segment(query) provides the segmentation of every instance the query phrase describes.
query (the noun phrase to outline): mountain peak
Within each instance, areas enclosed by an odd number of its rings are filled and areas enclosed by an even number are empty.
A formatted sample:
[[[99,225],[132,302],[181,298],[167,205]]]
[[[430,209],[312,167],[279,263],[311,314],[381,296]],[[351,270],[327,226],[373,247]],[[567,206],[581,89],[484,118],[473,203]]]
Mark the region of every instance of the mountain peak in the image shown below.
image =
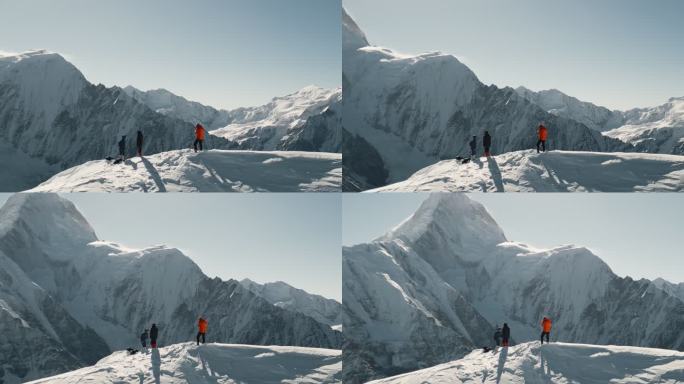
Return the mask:
[[[0,210],[0,215],[3,219],[0,223],[0,238],[11,236],[15,237],[18,244],[30,238],[33,243],[42,243],[47,247],[42,250],[51,251],[45,255],[50,259],[58,261],[65,260],[71,257],[72,245],[82,246],[98,239],[96,234],[91,226],[78,210],[73,203],[55,194],[47,193],[19,193],[11,196]],[[57,243],[61,247],[53,247]]]
[[[364,33],[348,13],[344,7],[342,9],[342,29],[343,51],[353,50],[370,45]]]
[[[424,236],[440,236],[447,244],[464,258],[473,257],[480,254],[482,250],[507,241],[504,233],[483,205],[478,202],[472,200],[462,193],[432,193],[423,203],[414,214],[382,237],[377,241],[385,241],[400,239],[413,243],[418,241]]]

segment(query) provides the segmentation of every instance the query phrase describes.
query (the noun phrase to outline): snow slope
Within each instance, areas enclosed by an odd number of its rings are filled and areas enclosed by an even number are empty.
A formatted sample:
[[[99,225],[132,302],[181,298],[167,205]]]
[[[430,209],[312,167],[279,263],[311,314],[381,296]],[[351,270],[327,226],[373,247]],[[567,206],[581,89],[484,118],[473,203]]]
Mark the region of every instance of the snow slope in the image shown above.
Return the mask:
[[[72,203],[54,194],[32,193],[12,195],[0,211],[0,330],[0,367],[8,380],[21,381],[52,375],[91,364],[111,351],[138,345],[138,335],[153,323],[159,326],[159,342],[162,346],[191,340],[195,337],[197,317],[202,314],[209,322],[208,341],[264,345],[294,345],[310,347],[340,348],[342,340],[341,334],[311,317],[276,306],[242,286],[238,281],[208,278],[194,262],[177,249],[162,246],[134,249],[99,239],[92,228]]]
[[[317,152],[271,151],[212,150],[196,153],[191,150],[177,150],[154,154],[143,158],[135,157],[128,159],[124,164],[112,164],[105,160],[90,161],[58,173],[32,190],[34,192],[94,192],[98,191],[119,192],[133,191],[178,192],[267,192],[328,191],[339,191],[341,187],[342,171],[340,154]]]
[[[480,350],[475,350],[461,359],[414,372],[370,382],[376,384],[422,384],[501,383],[522,384],[563,383],[602,384],[607,383],[622,384],[651,383],[672,384],[684,382],[684,353],[668,350],[648,348],[559,343],[555,343],[541,346],[535,341],[503,349],[496,353],[485,353]]]
[[[298,347],[240,345],[236,344],[208,344],[197,347],[192,343],[181,343],[154,350],[147,354],[141,353],[130,355],[124,351],[118,351],[101,360],[95,365],[56,376],[38,380],[32,383],[70,384],[83,383],[151,383],[186,384],[232,383],[277,384],[283,383],[311,384],[340,383],[341,361],[340,351],[336,350]]]
[[[241,149],[268,150],[283,149],[290,136],[301,130],[310,118],[322,114],[332,106],[341,103],[342,89],[329,90],[314,86],[308,86],[292,94],[275,98],[267,104],[262,106],[236,109],[230,112],[232,119],[230,123],[224,127],[211,131],[211,134],[236,142]],[[325,144],[321,150],[334,151],[334,147],[339,147],[340,138],[337,134],[330,142]],[[322,127],[319,129],[337,131],[334,127]]]
[[[405,55],[386,48],[370,46],[356,23],[344,11],[343,16],[343,82],[344,102],[343,129],[363,140],[380,155],[371,158],[376,166],[385,168],[388,173],[386,180],[375,180],[369,184],[379,186],[402,180],[418,170],[445,158],[452,158],[469,153],[468,143],[474,134],[478,137],[479,149],[484,131],[488,130],[492,136],[492,148],[495,154],[533,147],[536,141],[536,128],[541,120],[549,126],[549,143],[553,149],[603,151],[629,149],[630,145],[603,136],[598,132],[577,121],[549,113],[510,88],[483,85],[471,70],[454,56],[440,53],[428,53],[417,55]],[[362,165],[350,160],[350,167],[356,178],[373,178]],[[345,156],[363,156],[365,154],[345,151]]]
[[[638,153],[614,153],[554,151],[538,154],[533,150],[510,152],[489,158],[478,158],[464,165],[460,160],[444,160],[420,170],[406,180],[371,190],[375,192],[451,191],[520,192],[651,192],[684,191],[684,157],[673,155]]]
[[[553,341],[627,345],[684,350],[684,301],[660,287],[659,283],[616,276],[602,260],[585,247],[570,245],[541,249],[509,241],[484,207],[461,193],[436,193],[431,195],[411,217],[373,242],[343,248],[343,304],[346,316],[344,326],[346,342],[344,352],[344,373],[346,382],[357,383],[424,368],[462,357],[473,349],[492,344],[493,326],[508,322],[514,342],[537,340],[541,317],[548,316],[554,320],[552,335]]]
[[[342,324],[342,308],[341,304],[335,300],[312,294],[300,289],[293,287],[286,283],[281,281],[260,284],[249,279],[243,279],[240,282],[244,287],[273,304],[279,307],[304,314],[332,327],[337,326]]]

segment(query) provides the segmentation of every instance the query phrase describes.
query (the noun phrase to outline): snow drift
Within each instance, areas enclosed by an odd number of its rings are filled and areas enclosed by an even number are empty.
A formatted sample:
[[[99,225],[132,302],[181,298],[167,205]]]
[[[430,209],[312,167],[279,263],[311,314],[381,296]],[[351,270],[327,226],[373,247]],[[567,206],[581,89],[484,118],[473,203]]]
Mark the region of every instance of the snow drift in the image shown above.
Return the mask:
[[[684,351],[684,305],[674,284],[619,277],[598,257],[584,247],[570,245],[541,249],[510,241],[484,207],[461,193],[436,193],[431,195],[411,217],[374,242],[343,248],[343,305],[345,312],[344,378],[346,382],[358,383],[428,367],[460,358],[474,349],[493,344],[492,337],[495,325],[508,322],[514,343],[538,339],[539,323],[544,315],[554,319],[552,335],[554,341],[641,346]]]
[[[153,350],[149,353],[141,353],[130,355],[124,351],[115,352],[92,366],[36,381],[32,383],[71,384],[87,382],[100,383],[152,383],[185,384],[233,383],[276,384],[286,383],[297,384],[324,384],[341,382],[340,374],[342,365],[340,351],[336,350],[298,347],[237,345],[233,344],[211,344],[196,346],[192,343],[181,343]]]
[[[0,210],[0,331],[0,364],[5,380],[11,382],[24,381],[60,373],[91,364],[113,351],[139,345],[138,335],[155,322],[159,328],[159,345],[163,346],[191,340],[195,337],[197,316],[201,315],[209,321],[208,341],[261,345],[287,345],[323,348],[340,348],[342,340],[341,333],[305,314],[307,309],[294,304],[286,309],[273,304],[246,288],[239,281],[208,278],[196,264],[179,250],[163,246],[135,249],[99,239],[92,228],[72,203],[52,193],[14,194]]]
[[[30,191],[38,192],[126,192],[130,191],[161,192],[332,192],[341,190],[342,174],[341,154],[317,152],[270,151],[212,150],[196,153],[191,150],[176,150],[143,157],[134,157],[121,164],[114,164],[105,160],[90,161],[58,173]]]
[[[684,353],[674,351],[648,348],[559,343],[549,344],[542,346],[535,342],[530,342],[500,350],[496,353],[475,350],[461,359],[422,370],[371,382],[375,384],[429,384],[502,383],[520,384],[565,383],[602,384],[609,382],[617,384],[650,383],[675,384],[684,381]]]
[[[659,192],[684,191],[684,157],[672,155],[640,153],[613,153],[554,151],[538,154],[533,150],[510,152],[489,158],[477,158],[465,164],[460,159],[444,160],[420,170],[405,180],[372,190],[372,192],[458,191],[509,192]]]

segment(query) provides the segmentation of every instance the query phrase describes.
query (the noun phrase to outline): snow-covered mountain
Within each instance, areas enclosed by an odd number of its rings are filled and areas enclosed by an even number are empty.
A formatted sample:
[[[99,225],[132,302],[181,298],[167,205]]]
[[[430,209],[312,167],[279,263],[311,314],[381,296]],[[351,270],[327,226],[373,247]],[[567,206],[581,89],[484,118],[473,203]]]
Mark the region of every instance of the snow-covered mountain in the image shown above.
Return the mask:
[[[165,89],[159,89],[142,91],[130,85],[123,88],[124,92],[135,99],[146,105],[158,113],[172,117],[189,123],[194,125],[200,122],[209,130],[220,128],[229,124],[233,119],[229,111],[216,109],[210,106],[204,105],[198,102],[188,100]]]
[[[177,249],[158,246],[138,250],[99,240],[94,231],[73,204],[55,194],[14,194],[0,210],[0,314],[0,326],[8,332],[0,333],[0,349],[10,352],[0,354],[6,379],[11,381],[34,379],[91,364],[111,351],[138,345],[138,334],[155,322],[160,330],[159,342],[162,346],[192,340],[196,331],[196,320],[201,315],[209,320],[208,341],[264,345],[288,345],[327,348],[340,348],[342,335],[311,317],[276,306],[245,288],[237,281],[208,278],[190,259]]]
[[[619,384],[646,383],[677,384],[684,381],[684,353],[668,350],[648,348],[559,343],[541,346],[537,343],[531,342],[507,348],[495,353],[476,350],[461,359],[410,373],[370,382],[374,384],[384,383],[389,384],[458,384],[473,383],[496,384],[501,383],[522,384],[571,383],[594,384],[612,383]]]
[[[544,90],[536,92],[522,86],[515,89],[518,94],[539,106],[544,110],[552,114],[575,120],[583,124],[592,129],[599,131],[604,131],[619,127],[624,124],[624,119],[623,112],[611,110],[607,108],[579,100],[560,91],[555,89]]]
[[[684,350],[684,334],[678,331],[684,327],[684,302],[647,280],[617,277],[603,261],[584,247],[564,246],[543,250],[508,241],[503,232],[483,206],[462,194],[446,193],[431,195],[412,216],[386,235],[370,243],[343,248],[343,304],[346,315],[344,325],[346,342],[344,353],[345,380],[355,383],[427,367],[459,358],[474,348],[492,344],[493,325],[507,322],[511,328],[513,341],[519,342],[537,339],[541,317],[549,316],[554,320],[553,339],[559,341],[640,346]]]
[[[371,192],[407,192],[424,191],[459,192],[477,191],[494,192],[498,191],[511,192],[659,192],[684,191],[684,157],[672,155],[641,153],[606,153],[571,151],[554,151],[538,154],[533,150],[510,152],[488,158],[477,158],[465,164],[460,160],[444,160],[420,170],[412,175],[406,180],[371,190]]]
[[[329,384],[341,382],[341,354],[339,350],[297,347],[269,346],[265,347],[231,344],[212,344],[196,346],[192,343],[182,343],[156,349],[147,354],[140,353],[131,355],[124,351],[118,351],[104,358],[94,365],[56,376],[35,381],[36,384],[73,384],[86,382],[107,383],[143,383],[194,384],[231,383],[278,384],[282,383],[301,384]]]
[[[248,150],[282,150],[339,152],[341,144],[341,99],[342,93],[340,89],[329,90],[314,86],[308,86],[294,93],[276,98],[264,105],[255,107],[245,107],[232,110],[220,110],[188,100],[163,89],[144,91],[129,86],[123,89],[128,94],[157,112],[169,116],[194,124],[201,121],[215,136],[226,137],[236,143],[230,147]]]
[[[630,145],[607,137],[577,121],[552,114],[521,96],[513,88],[500,88],[483,84],[471,70],[454,56],[438,53],[428,53],[414,56],[400,54],[389,49],[369,45],[363,33],[347,13],[343,11],[343,84],[344,102],[343,127],[356,142],[361,141],[373,150],[371,155],[351,148],[351,143],[344,142],[345,166],[355,178],[363,180],[372,186],[380,186],[405,179],[416,171],[442,159],[469,154],[468,144],[473,135],[477,136],[480,149],[483,132],[487,129],[492,136],[492,149],[495,154],[535,147],[536,139],[536,128],[542,120],[550,127],[549,142],[552,149],[599,151],[628,150]],[[383,167],[387,174],[383,181]],[[363,161],[354,156],[365,157]]]
[[[260,284],[249,279],[243,279],[240,282],[244,287],[273,304],[279,307],[304,314],[332,327],[337,326],[342,324],[342,307],[340,302],[317,295],[311,294],[281,281]]]
[[[600,131],[606,136],[620,140],[633,146],[635,150],[640,152],[659,153],[684,155],[684,97],[670,98],[667,103],[655,107],[645,108],[636,108],[626,111],[611,110],[586,102],[581,101],[556,90],[547,90],[535,92],[523,87],[519,87],[515,90],[521,95],[550,113],[572,119],[586,125],[590,128]]]
[[[64,169],[94,159],[101,159],[118,153],[117,143],[123,134],[127,136],[127,152],[132,155],[135,151],[135,133],[139,128],[145,133],[144,153],[153,153],[189,147],[194,137],[193,125],[180,120],[157,113],[128,95],[121,88],[90,84],[78,69],[58,54],[44,51],[34,51],[11,56],[0,57],[0,139],[5,147],[11,147],[20,154],[17,159],[9,158],[10,162],[4,172],[14,175],[15,182],[11,185],[3,180],[0,190],[17,191],[36,186],[35,180],[43,181],[56,169]],[[220,138],[211,141],[213,148],[229,147],[232,143]],[[24,157],[30,157],[36,164],[30,167],[22,166],[21,162]]]
[[[617,128],[604,132],[605,135],[632,144],[638,151],[684,155],[684,97],[670,99],[667,103],[656,107],[635,109],[624,112],[624,124]]]
[[[133,191],[156,192],[335,192],[341,191],[342,175],[342,159],[339,153],[285,151],[270,151],[212,150],[196,153],[191,150],[177,150],[159,153],[142,158],[134,157],[121,164],[113,164],[105,160],[94,160],[60,172],[31,190],[33,192],[124,192]]]
[[[238,148],[242,149],[263,150],[310,150],[330,152],[339,152],[341,143],[339,128],[341,117],[341,102],[342,92],[340,88],[331,90],[313,86],[308,86],[292,94],[275,98],[270,102],[262,106],[237,109],[229,112],[231,119],[230,124],[212,131],[212,134],[237,143]]]

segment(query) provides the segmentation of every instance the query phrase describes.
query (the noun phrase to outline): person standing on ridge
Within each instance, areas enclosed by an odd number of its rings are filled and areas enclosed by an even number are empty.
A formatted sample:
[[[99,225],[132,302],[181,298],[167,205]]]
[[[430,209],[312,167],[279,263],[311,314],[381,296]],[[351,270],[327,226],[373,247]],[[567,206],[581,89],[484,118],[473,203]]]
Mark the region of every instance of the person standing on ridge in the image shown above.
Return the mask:
[[[205,128],[199,123],[198,122],[195,128],[195,136],[196,138],[193,144],[194,150],[196,153],[199,144],[199,150],[203,152],[203,144],[205,137]]]
[[[488,131],[485,131],[483,138],[484,153],[486,157],[490,157],[491,139],[491,137]]]
[[[150,334],[151,346],[153,348],[157,348],[157,345],[158,329],[156,325],[157,324],[152,324],[152,326],[150,330]]]
[[[546,338],[547,343],[550,343],[549,338],[552,324],[551,320],[547,317],[544,317],[541,324],[542,326],[541,340],[541,344],[543,344],[544,340],[544,335]]]
[[[541,144],[542,152],[546,152],[546,143],[548,131],[544,124],[543,120],[538,127],[537,130],[538,139],[536,147],[537,147],[537,153],[541,152],[540,151],[540,146]]]
[[[208,324],[207,320],[203,318],[200,316],[198,323],[197,346],[198,345],[200,344],[200,336],[202,340],[202,344],[206,343],[205,342],[205,337],[207,329]]]
[[[148,330],[146,328],[143,333],[140,335],[140,339],[142,347],[143,352],[146,353],[147,353],[147,343],[149,336]]]
[[[126,135],[123,135],[118,143],[119,155],[119,159],[120,157],[121,161],[125,161],[125,155],[126,139]]]
[[[144,138],[143,134],[141,130],[138,130],[137,133],[136,140],[137,156],[142,157],[142,148],[144,140]]]
[[[495,344],[497,347],[501,346],[502,336],[502,329],[497,324],[496,329],[494,335]]]
[[[510,329],[506,323],[503,324],[502,333],[502,346],[504,347],[508,347],[509,345],[510,333]]]
[[[474,135],[469,143],[470,148],[471,152],[471,158],[474,158],[476,154],[476,142],[477,140],[475,135]]]

